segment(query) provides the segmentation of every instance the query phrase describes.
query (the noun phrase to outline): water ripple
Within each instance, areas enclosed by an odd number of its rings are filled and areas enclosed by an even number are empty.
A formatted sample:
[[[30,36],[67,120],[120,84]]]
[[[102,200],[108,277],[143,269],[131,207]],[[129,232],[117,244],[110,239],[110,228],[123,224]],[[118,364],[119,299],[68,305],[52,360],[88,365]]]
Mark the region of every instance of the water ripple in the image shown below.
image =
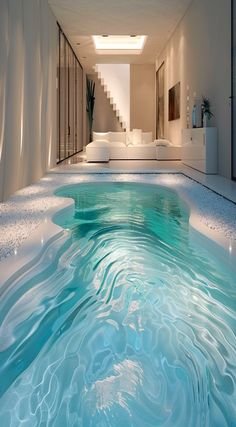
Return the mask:
[[[61,191],[60,195],[74,197],[77,206],[74,218],[63,217],[61,225],[69,230],[59,240],[48,247],[41,260],[6,289],[0,303],[0,413],[2,426],[109,427],[152,427],[234,427],[236,417],[236,338],[235,281],[233,275],[204,249],[192,245],[188,233],[189,211],[174,192],[155,186],[115,183],[102,186],[87,184]]]

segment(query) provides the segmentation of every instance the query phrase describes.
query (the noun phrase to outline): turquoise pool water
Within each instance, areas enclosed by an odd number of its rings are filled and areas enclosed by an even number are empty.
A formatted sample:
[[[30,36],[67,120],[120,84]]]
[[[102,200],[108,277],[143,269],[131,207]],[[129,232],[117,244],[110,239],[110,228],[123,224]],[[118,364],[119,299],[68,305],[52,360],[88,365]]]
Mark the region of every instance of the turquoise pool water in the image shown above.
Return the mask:
[[[207,249],[193,245],[189,236],[189,210],[174,192],[158,186],[127,183],[91,183],[61,188],[56,194],[72,198],[76,201],[74,217],[59,214],[54,220],[65,229],[62,236],[48,246],[40,260],[19,276],[0,300],[0,417],[2,426],[27,427],[39,426],[72,427],[236,427],[236,297],[235,276],[225,264],[213,257]]]

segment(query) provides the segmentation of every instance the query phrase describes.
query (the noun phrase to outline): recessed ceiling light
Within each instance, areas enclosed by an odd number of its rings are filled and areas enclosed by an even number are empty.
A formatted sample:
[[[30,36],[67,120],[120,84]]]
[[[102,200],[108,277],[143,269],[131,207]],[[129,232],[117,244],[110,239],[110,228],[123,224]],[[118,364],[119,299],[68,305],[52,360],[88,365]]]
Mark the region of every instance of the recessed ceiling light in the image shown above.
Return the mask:
[[[106,54],[119,53],[117,54],[125,53],[140,54],[144,46],[146,40],[146,36],[142,35],[111,35],[107,36],[101,35],[99,36],[92,36],[97,53],[103,53],[101,54],[108,53]]]

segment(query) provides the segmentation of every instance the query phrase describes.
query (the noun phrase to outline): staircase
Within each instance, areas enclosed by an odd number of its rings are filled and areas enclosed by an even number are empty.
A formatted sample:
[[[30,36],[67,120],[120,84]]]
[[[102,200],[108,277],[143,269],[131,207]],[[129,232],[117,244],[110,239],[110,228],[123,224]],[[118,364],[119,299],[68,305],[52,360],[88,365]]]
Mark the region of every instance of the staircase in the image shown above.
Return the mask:
[[[111,94],[106,85],[104,80],[101,75],[96,66],[93,66],[94,70],[100,83],[109,102],[121,126],[123,131],[126,131],[126,124],[121,115],[120,112],[117,107]]]

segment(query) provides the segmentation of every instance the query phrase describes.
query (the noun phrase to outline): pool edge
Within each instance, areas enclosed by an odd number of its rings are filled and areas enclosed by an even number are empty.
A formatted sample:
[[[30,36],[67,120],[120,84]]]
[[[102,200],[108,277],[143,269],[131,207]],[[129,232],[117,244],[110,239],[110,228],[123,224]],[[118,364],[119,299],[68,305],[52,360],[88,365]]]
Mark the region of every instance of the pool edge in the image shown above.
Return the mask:
[[[55,189],[51,191],[54,196],[60,198],[60,205],[49,210],[48,215],[31,235],[20,246],[16,253],[0,261],[1,274],[0,281],[0,288],[10,280],[14,280],[14,277],[19,270],[25,270],[29,265],[32,265],[44,250],[49,241],[60,235],[65,230],[53,222],[54,216],[62,214],[66,210],[70,216],[74,211],[74,199],[57,196],[55,193],[61,188],[69,186],[78,185],[79,183],[61,184]],[[231,241],[221,231],[214,230],[202,223],[200,214],[192,202],[181,189],[175,188],[178,197],[186,203],[190,211],[189,222],[191,234],[200,237],[199,241],[204,239],[211,246],[215,246],[219,248],[221,253],[226,261],[233,265],[233,261],[236,256],[236,241]],[[205,188],[209,191],[214,191],[198,182],[193,180],[199,185]],[[177,173],[188,179],[192,179],[183,173]],[[171,189],[167,184],[160,184],[167,188]],[[157,186],[159,183],[145,183]],[[96,181],[87,181],[91,184]],[[104,180],[104,182],[114,182]],[[124,182],[133,182],[128,180]]]

